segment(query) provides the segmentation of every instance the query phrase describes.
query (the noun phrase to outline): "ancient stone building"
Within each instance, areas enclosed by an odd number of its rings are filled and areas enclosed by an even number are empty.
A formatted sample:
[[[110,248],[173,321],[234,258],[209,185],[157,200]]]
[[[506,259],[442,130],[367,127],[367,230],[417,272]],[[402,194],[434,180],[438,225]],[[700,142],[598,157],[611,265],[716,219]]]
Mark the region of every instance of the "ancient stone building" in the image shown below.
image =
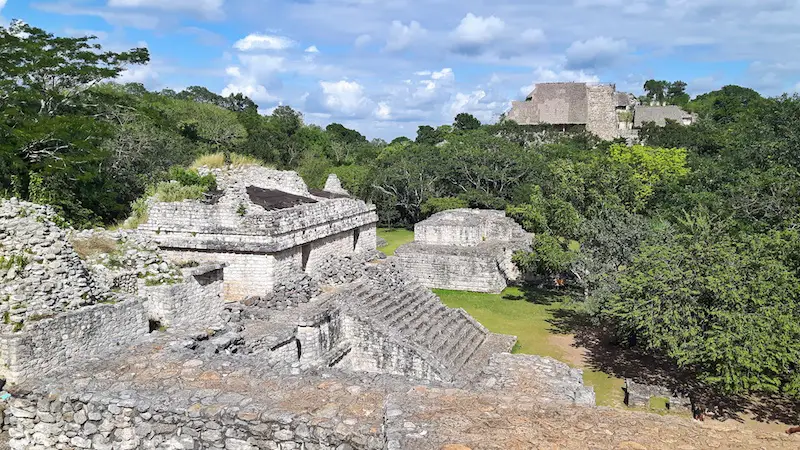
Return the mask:
[[[0,201],[0,309],[5,316],[0,328],[0,373],[6,381],[0,397],[0,426],[11,450],[87,449],[232,450],[283,449],[329,450],[368,449],[441,449],[460,444],[473,448],[525,448],[536,445],[565,448],[620,448],[635,439],[650,445],[661,441],[641,437],[642,430],[657,429],[663,439],[662,418],[589,408],[595,402],[593,390],[584,386],[581,371],[547,357],[507,354],[516,338],[491,333],[460,309],[451,309],[372,247],[356,254],[349,246],[319,257],[311,274],[292,263],[293,271],[274,271],[273,294],[226,302],[222,296],[227,263],[202,264],[195,260],[170,262],[166,252],[202,254],[181,232],[173,231],[178,246],[164,239],[157,245],[148,238],[158,232],[118,231],[77,231],[65,228],[49,208],[12,199]],[[252,212],[266,222],[227,224],[229,209],[206,209],[210,216],[183,217],[185,226],[204,219],[226,228],[217,237],[201,224],[195,227],[209,242],[229,238],[227,252],[212,247],[207,253],[244,255],[251,246],[260,259],[271,257],[261,244],[281,242],[282,236],[253,230],[284,230],[298,242],[316,242],[327,225],[333,237],[362,226],[358,219],[344,226],[341,213],[297,214],[291,227],[283,223],[287,216]],[[479,228],[446,225],[421,228],[421,238],[479,247],[488,238],[511,239],[520,234],[505,224],[501,214],[483,213]],[[293,173],[245,171],[280,179],[281,191],[303,198],[303,204],[342,210],[349,203],[329,199],[325,192],[306,191]],[[239,201],[252,210],[247,187],[266,185],[265,179],[246,179],[236,200],[223,174],[222,194],[209,199],[210,206]],[[786,435],[760,437],[732,432],[730,442],[795,449]],[[721,443],[718,432],[711,436],[677,423],[684,439],[704,447]],[[297,235],[298,229],[311,230],[307,241]],[[364,207],[356,203],[354,217],[364,214]],[[280,202],[297,199],[279,193]],[[458,230],[457,238],[448,240],[449,232]],[[187,213],[197,202],[185,202]]]
[[[204,200],[190,200],[174,203],[153,202],[150,206],[147,222],[139,228],[156,241],[173,261],[225,262],[225,300],[239,300],[252,296],[262,296],[272,292],[281,279],[286,279],[299,270],[312,275],[327,256],[352,254],[375,248],[375,226],[377,219],[375,208],[347,195],[334,175],[328,181],[327,190],[310,190],[295,172],[280,171],[256,166],[207,170],[216,176],[219,192]]]
[[[500,293],[512,281],[517,280],[521,274],[511,260],[514,251],[529,248],[532,236],[501,211],[457,209],[438,213],[415,225],[415,241],[398,248],[395,253],[404,271],[423,285],[433,288]]]
[[[522,125],[550,125],[559,130],[585,130],[594,134],[603,139],[626,138],[635,138],[643,123],[653,122],[663,127],[666,119],[676,120],[680,124],[688,125],[694,122],[694,117],[676,106],[641,106],[636,98],[631,94],[617,91],[614,84],[604,84],[573,82],[558,82],[556,83],[539,83],[523,102],[515,101],[505,117]]]

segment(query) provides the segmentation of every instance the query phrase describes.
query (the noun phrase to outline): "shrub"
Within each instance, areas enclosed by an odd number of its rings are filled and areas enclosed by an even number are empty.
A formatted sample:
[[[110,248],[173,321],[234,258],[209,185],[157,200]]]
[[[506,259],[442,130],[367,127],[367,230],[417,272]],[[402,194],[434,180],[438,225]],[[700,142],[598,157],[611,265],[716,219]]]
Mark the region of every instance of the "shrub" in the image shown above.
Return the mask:
[[[156,200],[163,202],[177,202],[189,199],[200,199],[207,190],[205,186],[201,185],[183,185],[177,182],[161,182],[156,185],[153,196]]]
[[[220,152],[217,153],[207,154],[199,157],[192,163],[191,168],[196,169],[204,166],[210,168],[223,168],[225,165],[225,157],[224,153]]]
[[[230,153],[230,162],[232,167],[241,167],[250,165],[265,166],[265,164],[260,160],[254,157],[248,155],[244,155],[236,153]]]

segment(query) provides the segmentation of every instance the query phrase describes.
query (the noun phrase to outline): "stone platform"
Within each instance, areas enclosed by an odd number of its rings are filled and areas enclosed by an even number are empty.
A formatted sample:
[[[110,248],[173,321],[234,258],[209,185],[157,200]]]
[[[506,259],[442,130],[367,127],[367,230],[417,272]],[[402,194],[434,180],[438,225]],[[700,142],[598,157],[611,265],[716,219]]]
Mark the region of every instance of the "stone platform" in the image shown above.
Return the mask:
[[[401,377],[330,370],[278,376],[256,359],[229,354],[198,354],[181,346],[182,337],[161,332],[117,355],[89,360],[79,366],[44,379],[14,387],[10,410],[11,449],[199,449],[222,448],[236,450],[275,449],[527,449],[531,448],[576,449],[708,449],[797,448],[800,438],[777,433],[757,432],[737,426],[603,408],[574,406],[570,392],[551,375],[567,367],[550,359],[531,356],[525,364],[505,365],[516,356],[500,354],[479,382],[457,388],[441,383],[418,384]]]

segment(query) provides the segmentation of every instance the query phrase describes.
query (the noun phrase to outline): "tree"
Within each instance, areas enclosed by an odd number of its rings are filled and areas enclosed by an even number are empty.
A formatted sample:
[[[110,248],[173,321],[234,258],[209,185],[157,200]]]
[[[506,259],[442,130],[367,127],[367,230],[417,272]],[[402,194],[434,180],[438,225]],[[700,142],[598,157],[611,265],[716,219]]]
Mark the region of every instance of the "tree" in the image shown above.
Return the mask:
[[[682,81],[675,81],[667,85],[667,91],[666,95],[668,104],[682,106],[684,106],[689,103],[690,97],[685,91],[687,84]]]
[[[798,246],[797,232],[746,235],[735,237],[728,234],[726,224],[717,222],[700,212],[682,219],[678,234],[650,239],[628,268],[619,277],[620,289],[605,308],[605,313],[623,335],[631,335],[650,350],[668,355],[681,367],[695,373],[698,380],[728,393],[765,392],[784,392],[800,396],[800,347],[794,344],[800,337],[800,283],[795,258]]]
[[[645,82],[643,88],[645,91],[647,99],[652,102],[653,101],[660,103],[665,101],[666,95],[666,91],[668,82],[651,79]]]
[[[355,144],[366,143],[367,139],[362,134],[355,130],[349,129],[338,123],[330,123],[325,129],[332,141],[340,142],[346,144]]]
[[[631,147],[620,144],[611,145],[610,152],[612,161],[617,162],[629,167],[634,171],[633,180],[635,184],[635,196],[629,204],[633,211],[640,211],[645,208],[649,199],[659,185],[668,184],[686,176],[690,172],[686,165],[687,153],[685,149],[674,148],[670,149],[650,147],[635,145]]]
[[[463,131],[468,130],[474,130],[480,128],[481,122],[476,118],[472,115],[468,113],[460,113],[455,116],[455,120],[453,126],[457,130]]]
[[[0,188],[26,199],[45,201],[57,207],[73,221],[85,224],[101,218],[108,219],[120,208],[114,197],[118,187],[108,186],[114,182],[104,171],[103,161],[106,155],[102,147],[103,140],[113,134],[110,125],[95,117],[102,111],[88,93],[93,86],[119,75],[130,64],[145,64],[149,58],[147,50],[140,48],[122,53],[103,51],[100,45],[91,43],[94,37],[69,38],[59,37],[15,20],[7,27],[0,27],[0,100],[4,106],[0,129],[0,165],[8,171],[0,182]]]
[[[703,94],[698,96],[688,104],[688,108],[702,117],[706,117],[719,124],[729,124],[737,121],[750,111],[759,110],[768,102],[755,90],[735,85],[727,85],[718,90]]]
[[[417,136],[415,142],[419,144],[435,145],[443,141],[441,134],[437,130],[432,127],[428,125],[423,125],[418,127]]]

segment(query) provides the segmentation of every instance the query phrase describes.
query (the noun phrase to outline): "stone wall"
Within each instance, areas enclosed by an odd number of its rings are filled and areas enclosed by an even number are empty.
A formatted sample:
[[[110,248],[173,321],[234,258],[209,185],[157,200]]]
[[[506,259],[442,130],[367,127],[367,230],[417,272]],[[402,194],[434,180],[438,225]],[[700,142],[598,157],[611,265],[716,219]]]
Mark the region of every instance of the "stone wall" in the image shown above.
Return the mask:
[[[222,267],[217,265],[211,265],[187,271],[187,279],[183,284],[163,286],[147,286],[141,292],[147,299],[145,306],[149,320],[154,321],[165,327],[177,327],[189,325],[209,326],[220,322],[224,308]]]
[[[615,87],[612,85],[587,85],[588,118],[587,125],[587,131],[593,133],[602,139],[610,140],[620,136],[616,108]]]
[[[223,296],[226,301],[238,301],[250,296],[260,296],[272,291],[275,283],[274,274],[276,259],[271,255],[252,253],[222,252],[214,251],[203,252],[172,249],[166,249],[164,252],[167,258],[175,262],[195,262],[203,264],[215,264],[224,263],[223,276],[225,281],[223,285]]]
[[[424,246],[415,243],[399,247],[395,254],[403,270],[424,286],[431,288],[500,293],[508,284],[504,273],[498,265],[498,260],[505,257],[506,252],[502,248],[498,251],[492,248],[486,248],[476,247],[470,250],[466,249],[450,248],[443,246]]]
[[[366,449],[375,450],[383,448],[382,432],[378,426],[373,433],[367,426],[359,425],[351,426],[331,419],[297,416],[284,412],[255,407],[227,405],[213,406],[183,401],[178,404],[160,403],[145,397],[111,398],[99,392],[97,396],[59,393],[48,397],[33,395],[12,400],[9,412],[13,415],[10,446],[12,450],[83,449],[152,449],[191,450],[203,448],[222,448],[231,450],[284,449],[324,450]],[[243,397],[230,393],[231,400]]]
[[[408,343],[399,343],[388,335],[379,332],[359,320],[349,316],[344,319],[344,331],[352,345],[352,349],[336,367],[347,369],[352,371],[398,375],[420,380],[438,381],[442,380],[438,371],[417,352],[409,350]]]
[[[65,313],[55,317],[29,323],[22,332],[0,334],[0,374],[9,382],[18,382],[28,378],[40,376],[86,357],[99,355],[128,344],[148,332],[148,324],[144,307],[140,300],[132,298],[115,304],[100,304]]]
[[[298,246],[359,227],[372,226],[377,222],[375,207],[354,199],[332,199],[275,211],[266,211],[252,204],[252,211],[242,216],[236,213],[236,207],[227,208],[220,204],[210,205],[194,201],[167,203],[155,203],[150,209],[148,221],[139,227],[164,248],[175,248],[232,251],[243,251],[272,253]],[[255,213],[255,208],[262,210]]]

